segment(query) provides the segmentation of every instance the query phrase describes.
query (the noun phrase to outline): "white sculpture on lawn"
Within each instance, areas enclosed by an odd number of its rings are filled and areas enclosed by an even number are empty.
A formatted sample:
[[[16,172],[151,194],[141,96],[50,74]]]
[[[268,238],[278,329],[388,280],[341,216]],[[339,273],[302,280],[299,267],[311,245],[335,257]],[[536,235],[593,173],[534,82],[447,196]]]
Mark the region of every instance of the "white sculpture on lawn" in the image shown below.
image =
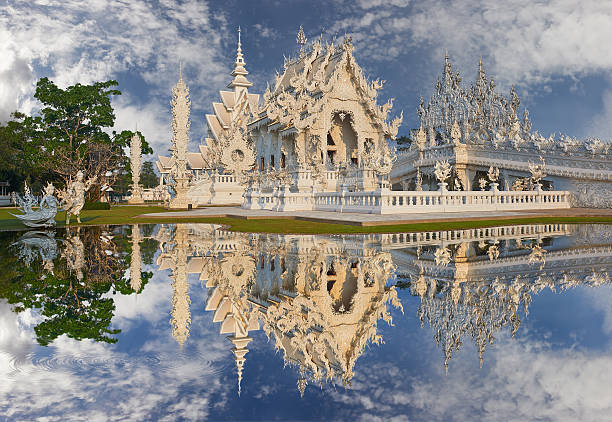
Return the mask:
[[[139,134],[135,133],[131,138],[130,147],[130,160],[132,175],[132,182],[131,195],[128,200],[129,203],[134,204],[140,204],[144,202],[142,194],[143,190],[142,186],[140,183],[141,163],[142,159],[142,141]]]
[[[31,194],[26,182],[25,189],[25,193],[23,199],[16,194],[16,201],[19,205],[21,210],[24,214],[17,215],[11,214],[18,218],[24,225],[31,227],[52,227],[56,225],[55,218],[58,211],[58,202],[54,195],[55,187],[49,182],[44,191],[44,195],[39,204],[35,197]],[[38,205],[38,209],[33,211],[32,207]]]
[[[66,211],[66,225],[70,225],[70,215],[75,215],[78,223],[81,223],[80,217],[80,213],[85,203],[85,194],[97,179],[97,175],[84,181],[84,174],[82,171],[78,171],[74,180],[69,183],[66,189],[58,192],[60,198]]]

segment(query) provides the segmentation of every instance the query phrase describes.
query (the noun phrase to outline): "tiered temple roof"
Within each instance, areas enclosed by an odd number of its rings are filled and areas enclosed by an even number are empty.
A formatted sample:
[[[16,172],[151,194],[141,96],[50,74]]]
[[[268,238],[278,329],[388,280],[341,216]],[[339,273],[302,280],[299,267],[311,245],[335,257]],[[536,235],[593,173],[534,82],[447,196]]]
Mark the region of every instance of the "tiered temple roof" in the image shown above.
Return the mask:
[[[230,91],[219,91],[221,102],[212,102],[213,113],[205,115],[208,133],[205,139],[205,145],[199,145],[199,151],[187,153],[188,166],[192,170],[199,170],[210,169],[218,167],[216,152],[212,150],[222,142],[223,138],[228,136],[232,121],[247,112],[255,112],[258,108],[259,94],[252,94],[247,91],[252,85],[246,77],[248,73],[241,48],[240,29],[239,27],[237,54],[232,73],[233,79],[226,87],[234,90]],[[160,173],[168,173],[173,165],[171,157],[158,156],[157,166]]]

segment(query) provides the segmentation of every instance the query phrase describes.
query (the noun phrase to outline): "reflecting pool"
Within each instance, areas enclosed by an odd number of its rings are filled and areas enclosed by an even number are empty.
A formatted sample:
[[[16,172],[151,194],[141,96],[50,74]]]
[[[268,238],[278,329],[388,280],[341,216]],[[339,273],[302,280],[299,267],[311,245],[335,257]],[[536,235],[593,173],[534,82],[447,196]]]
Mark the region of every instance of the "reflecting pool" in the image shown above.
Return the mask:
[[[67,230],[0,233],[0,420],[253,420],[446,421],[485,420],[592,421],[612,420],[612,225],[539,224],[434,232],[355,235],[283,235],[234,233],[206,223],[165,225],[99,226]]]

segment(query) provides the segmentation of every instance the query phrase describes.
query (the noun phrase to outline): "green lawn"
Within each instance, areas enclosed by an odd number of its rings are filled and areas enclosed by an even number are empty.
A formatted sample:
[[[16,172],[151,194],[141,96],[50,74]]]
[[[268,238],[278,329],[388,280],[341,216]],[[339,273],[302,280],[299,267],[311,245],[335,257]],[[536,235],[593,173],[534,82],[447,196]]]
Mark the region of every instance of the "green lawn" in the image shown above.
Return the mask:
[[[179,222],[192,223],[210,223],[227,225],[232,231],[247,232],[318,234],[347,233],[383,233],[457,229],[533,223],[605,223],[612,224],[612,217],[535,217],[497,220],[463,221],[405,224],[365,227],[339,224],[312,222],[282,218],[260,219],[212,218],[144,218],[135,216],[147,213],[164,212],[168,210],[158,206],[115,206],[110,210],[91,210],[83,211],[81,217],[82,225],[153,223],[175,223]],[[20,213],[13,208],[0,208],[0,230],[17,230],[26,228],[14,217],[9,212]],[[56,218],[58,227],[64,227],[65,212],[60,212]],[[76,221],[73,217],[71,226],[76,225]]]

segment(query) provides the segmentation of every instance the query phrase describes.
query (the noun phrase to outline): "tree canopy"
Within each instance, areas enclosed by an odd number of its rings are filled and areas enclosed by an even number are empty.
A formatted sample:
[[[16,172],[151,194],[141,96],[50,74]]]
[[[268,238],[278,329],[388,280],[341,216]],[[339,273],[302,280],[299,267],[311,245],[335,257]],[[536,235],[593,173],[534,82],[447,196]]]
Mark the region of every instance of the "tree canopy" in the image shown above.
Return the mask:
[[[0,173],[5,179],[19,183],[32,174],[36,176],[45,176],[54,182],[66,183],[81,169],[89,176],[98,175],[98,185],[112,185],[121,174],[130,171],[129,164],[125,151],[134,133],[130,130],[114,131],[115,113],[111,103],[114,96],[121,95],[117,81],[98,82],[88,85],[76,84],[63,89],[47,78],[42,78],[38,81],[34,96],[41,104],[40,112],[31,116],[15,113],[12,120],[0,127],[0,165],[5,173]],[[149,154],[153,151],[140,132],[143,154]],[[100,192],[99,187],[90,190],[91,199],[98,199]]]

